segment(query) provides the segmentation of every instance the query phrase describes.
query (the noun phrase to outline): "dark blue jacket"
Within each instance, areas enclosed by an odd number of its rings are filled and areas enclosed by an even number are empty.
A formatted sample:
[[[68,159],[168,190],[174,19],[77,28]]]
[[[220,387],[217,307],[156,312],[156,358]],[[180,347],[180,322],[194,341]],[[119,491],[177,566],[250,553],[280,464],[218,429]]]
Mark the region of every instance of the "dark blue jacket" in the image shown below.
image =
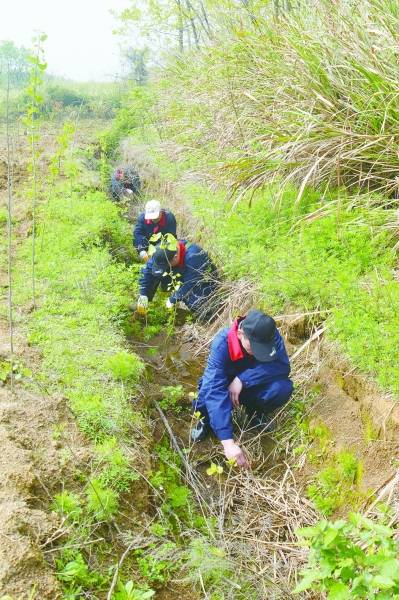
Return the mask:
[[[218,282],[216,268],[207,253],[201,248],[195,244],[191,244],[183,240],[179,242],[185,247],[185,254],[183,264],[172,268],[173,275],[180,274],[180,276],[177,280],[180,284],[179,289],[173,292],[172,287],[169,299],[173,304],[179,301],[184,302],[190,310],[195,312],[199,310],[209,297],[216,289]],[[141,271],[139,282],[140,294],[147,296],[151,301],[163,277],[157,277],[152,274],[153,259],[151,257]]]
[[[124,174],[123,180],[117,179],[117,169],[113,174],[111,179],[110,190],[111,196],[116,200],[120,200],[123,196],[125,189],[130,189],[135,195],[139,194],[141,185],[139,175],[134,169],[130,168],[123,168]]]
[[[161,215],[161,220],[158,224],[145,219],[145,212],[141,213],[138,217],[133,232],[133,244],[138,253],[148,250],[149,242],[150,237],[154,234],[159,233],[165,234],[170,233],[176,237],[176,220],[174,214],[169,211],[163,211],[163,215]]]
[[[220,440],[233,439],[232,414],[232,403],[229,396],[228,386],[237,375],[241,381],[244,389],[264,385],[265,387],[278,380],[288,379],[290,371],[290,365],[283,339],[277,330],[274,341],[277,351],[275,360],[268,362],[259,362],[243,350],[243,358],[233,360],[229,351],[228,340],[229,328],[225,328],[216,335],[211,345],[210,353],[203,376],[200,381],[198,397],[196,407],[199,411],[209,415],[210,425],[217,436]]]

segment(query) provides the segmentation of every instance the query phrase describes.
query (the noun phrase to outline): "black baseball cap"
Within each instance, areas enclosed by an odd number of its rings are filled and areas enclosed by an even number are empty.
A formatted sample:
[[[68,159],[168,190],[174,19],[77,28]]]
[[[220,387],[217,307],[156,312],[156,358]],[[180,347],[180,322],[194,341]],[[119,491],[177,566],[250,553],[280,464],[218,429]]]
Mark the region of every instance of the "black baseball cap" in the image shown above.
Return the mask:
[[[258,310],[250,310],[240,325],[245,335],[250,342],[252,352],[255,358],[261,362],[269,362],[274,360],[277,352],[274,340],[276,329],[276,324],[273,318]]]
[[[170,271],[170,262],[176,254],[178,250],[171,250],[163,248],[157,248],[155,252],[152,257],[153,262],[152,267],[152,275],[156,277],[162,277],[164,273]]]

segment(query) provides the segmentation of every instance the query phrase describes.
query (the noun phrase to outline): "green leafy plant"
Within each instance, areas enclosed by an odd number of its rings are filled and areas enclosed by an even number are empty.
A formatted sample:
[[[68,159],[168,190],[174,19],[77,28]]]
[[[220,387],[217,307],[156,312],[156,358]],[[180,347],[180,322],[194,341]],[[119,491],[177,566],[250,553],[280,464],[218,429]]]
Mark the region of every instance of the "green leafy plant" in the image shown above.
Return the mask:
[[[178,404],[184,395],[184,390],[183,386],[179,384],[175,386],[162,386],[161,389],[162,394],[162,398],[159,402],[160,406],[165,410],[172,410],[177,413],[181,411],[182,407]]]
[[[165,584],[171,576],[172,572],[178,568],[178,563],[175,559],[173,562],[169,556],[175,549],[175,545],[171,542],[166,542],[150,551],[137,550],[135,554],[140,573],[150,584]]]
[[[158,469],[150,475],[150,483],[159,491],[162,498],[162,510],[167,520],[167,527],[173,529],[179,527],[179,519],[191,523],[195,515],[195,511],[191,504],[191,491],[186,485],[182,484],[180,468],[180,462],[178,456],[165,445],[158,445],[156,449],[158,460]]]
[[[65,550],[59,559],[56,560],[57,570],[57,577],[62,582],[64,593],[66,598],[73,599],[81,597],[85,591],[94,589],[101,590],[107,582],[108,578],[90,568],[83,557],[82,553],[78,551]]]
[[[222,474],[224,469],[223,468],[221,465],[216,465],[216,464],[212,462],[210,467],[206,470],[207,475],[212,476],[218,476]]]
[[[104,487],[110,487],[118,492],[127,491],[133,481],[139,479],[138,475],[131,467],[129,460],[125,455],[123,451],[119,446],[115,437],[109,437],[95,448],[99,458],[99,463],[103,468],[99,480]]]
[[[343,451],[334,455],[331,459],[331,463],[317,474],[314,481],[307,489],[307,493],[309,497],[323,514],[328,515],[332,514],[335,510],[344,505],[352,505],[361,500],[361,495],[357,489],[362,477],[361,464],[351,452]]]
[[[0,361],[0,381],[4,383],[12,376],[13,376],[14,381],[19,381],[25,378],[32,377],[32,371],[21,362],[17,360],[12,362],[6,360],[4,361]]]
[[[350,514],[348,521],[340,520],[334,522],[322,521],[313,527],[300,529],[297,534],[309,548],[308,566],[302,573],[302,579],[295,590],[297,593],[310,589],[321,592],[327,593],[329,600],[348,600],[352,599],[379,600],[391,600],[399,595],[399,544],[392,527],[370,520],[359,514]]]
[[[113,600],[148,600],[154,596],[155,592],[149,589],[144,589],[137,587],[131,580],[123,584],[122,580],[118,582],[117,590],[113,596]]]
[[[125,382],[132,381],[137,381],[143,372],[144,370],[144,365],[138,356],[125,351],[121,351],[108,359],[107,365],[110,371],[115,378]]]
[[[52,505],[52,509],[66,516],[69,521],[78,521],[80,518],[83,512],[81,500],[77,494],[64,490],[62,493],[55,495]]]
[[[118,510],[118,498],[116,492],[110,488],[103,486],[100,480],[92,479],[87,490],[87,507],[96,519],[106,521],[111,520]]]

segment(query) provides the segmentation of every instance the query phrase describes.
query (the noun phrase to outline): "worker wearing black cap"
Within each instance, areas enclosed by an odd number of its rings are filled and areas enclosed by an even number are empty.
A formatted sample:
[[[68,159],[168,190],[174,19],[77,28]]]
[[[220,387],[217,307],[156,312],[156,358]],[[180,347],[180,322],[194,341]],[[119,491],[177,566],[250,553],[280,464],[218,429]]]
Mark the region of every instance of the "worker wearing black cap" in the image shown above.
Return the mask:
[[[184,240],[178,240],[168,233],[153,250],[155,250],[141,272],[139,283],[140,295],[137,302],[138,313],[146,313],[148,302],[152,300],[161,282],[164,290],[167,284],[170,294],[165,306],[170,309],[179,301],[183,302],[194,314],[201,316],[209,312],[208,302],[216,290],[218,283],[218,278],[216,268],[207,253],[196,244],[192,244]]]
[[[292,395],[293,385],[289,378],[290,364],[283,340],[272,317],[258,310],[252,310],[244,317],[238,317],[230,328],[226,328],[220,331],[213,340],[209,357],[204,373],[199,383],[198,397],[194,403],[194,410],[199,412],[199,419],[191,433],[192,441],[202,441],[213,431],[221,442],[227,459],[235,459],[239,466],[248,467],[248,460],[239,445],[234,441],[232,419],[232,410],[240,405],[244,406],[249,418],[250,426],[266,430],[270,423],[265,415],[284,405]]]

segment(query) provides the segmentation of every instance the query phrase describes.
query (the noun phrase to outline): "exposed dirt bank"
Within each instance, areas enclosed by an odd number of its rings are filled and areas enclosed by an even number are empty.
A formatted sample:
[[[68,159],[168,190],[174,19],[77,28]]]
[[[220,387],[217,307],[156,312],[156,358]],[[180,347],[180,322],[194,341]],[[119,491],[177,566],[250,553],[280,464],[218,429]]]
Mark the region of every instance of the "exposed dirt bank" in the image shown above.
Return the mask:
[[[49,509],[53,494],[60,490],[63,482],[72,480],[71,459],[72,455],[74,467],[87,464],[89,452],[75,425],[73,417],[68,411],[66,399],[50,396],[35,382],[34,375],[36,369],[40,368],[40,358],[27,343],[25,325],[31,306],[14,308],[14,356],[10,351],[9,325],[7,317],[8,289],[7,264],[5,260],[0,271],[0,293],[2,310],[0,316],[0,363],[5,371],[12,359],[15,371],[12,377],[4,374],[0,386],[0,551],[0,595],[7,594],[16,599],[54,600],[61,597],[59,586],[49,562],[45,560],[47,549],[54,539],[63,535],[63,526]],[[25,195],[19,195],[19,183],[23,184],[27,164],[19,164],[14,169],[14,211],[13,257],[20,242],[26,235],[26,230],[29,225],[29,207]],[[7,166],[6,159],[0,156],[0,205],[6,206]]]

